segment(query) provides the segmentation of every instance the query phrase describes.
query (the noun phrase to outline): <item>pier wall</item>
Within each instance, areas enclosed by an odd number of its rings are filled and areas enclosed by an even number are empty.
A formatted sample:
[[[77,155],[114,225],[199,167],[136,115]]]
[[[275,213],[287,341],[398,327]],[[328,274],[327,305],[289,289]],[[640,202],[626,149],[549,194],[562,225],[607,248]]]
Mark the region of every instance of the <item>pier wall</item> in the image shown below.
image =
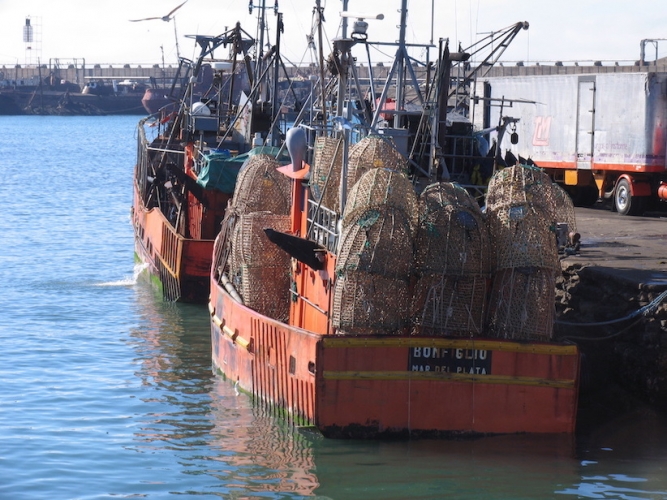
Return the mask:
[[[10,82],[15,82],[19,85],[35,85],[40,79],[45,79],[52,75],[56,75],[60,79],[83,86],[87,80],[102,79],[129,79],[146,80],[153,78],[159,81],[171,81],[176,74],[177,68],[173,66],[159,67],[161,66],[145,67],[128,65],[108,66],[97,65],[67,66],[32,65],[26,66],[19,65],[15,66],[0,66],[0,85],[6,85]]]
[[[557,321],[556,338],[577,343],[582,351],[580,398],[581,411],[592,424],[632,411],[642,404],[647,404],[667,415],[667,301],[662,301],[652,310],[642,315],[632,317],[633,313],[658,299],[665,290],[665,285],[642,283],[634,272],[624,276],[609,268],[564,263],[562,276],[557,280],[556,299]],[[557,323],[562,320],[579,325]],[[624,321],[614,322],[609,321],[628,317]]]
[[[0,65],[0,84],[4,81],[38,81],[40,77],[45,78],[52,74],[57,74],[61,79],[82,85],[89,79],[123,79],[146,79],[153,78],[159,81],[171,81],[177,72],[177,66],[156,64],[151,65],[71,63],[73,64],[12,65]],[[532,64],[500,63],[489,69],[487,76],[514,76],[632,72],[667,72],[667,63],[660,61],[642,66],[637,64],[619,65],[612,63],[565,64],[561,65],[532,63]],[[306,77],[319,74],[317,67],[311,64],[303,66],[288,66],[287,71],[290,78]],[[379,64],[371,67],[374,78],[385,79],[390,69],[389,64]],[[357,66],[358,76],[364,79],[368,78],[370,73],[368,65],[361,62]],[[426,79],[428,70],[422,65],[413,65],[418,80]]]

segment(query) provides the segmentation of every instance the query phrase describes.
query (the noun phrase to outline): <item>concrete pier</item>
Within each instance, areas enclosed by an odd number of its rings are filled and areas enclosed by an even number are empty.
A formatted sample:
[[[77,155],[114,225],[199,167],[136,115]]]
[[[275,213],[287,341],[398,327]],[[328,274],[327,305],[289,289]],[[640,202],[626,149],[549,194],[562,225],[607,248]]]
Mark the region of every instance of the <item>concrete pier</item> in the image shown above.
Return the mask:
[[[603,207],[593,209],[576,208],[577,227],[582,241],[580,254],[564,257],[561,261],[563,272],[557,284],[557,321],[566,321],[577,325],[557,323],[556,338],[573,341],[581,347],[583,354],[580,396],[580,412],[583,428],[631,411],[639,405],[646,404],[663,413],[667,413],[667,300],[660,301],[654,309],[646,313],[620,322],[608,323],[612,320],[624,318],[654,301],[667,289],[667,252],[665,248],[667,221],[667,212],[653,212],[641,217],[622,216]]]

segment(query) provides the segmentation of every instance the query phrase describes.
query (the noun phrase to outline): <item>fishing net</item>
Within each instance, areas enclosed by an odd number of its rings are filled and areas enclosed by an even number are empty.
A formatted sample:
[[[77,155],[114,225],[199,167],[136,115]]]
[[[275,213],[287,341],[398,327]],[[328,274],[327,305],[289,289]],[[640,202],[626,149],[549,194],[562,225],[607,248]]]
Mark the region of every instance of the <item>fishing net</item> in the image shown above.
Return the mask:
[[[488,249],[489,243],[486,223],[479,207],[473,198],[460,186],[450,183],[438,183],[427,186],[419,198],[419,225],[415,241],[415,269],[418,277],[413,296],[413,316],[415,323],[415,334],[470,336],[483,333],[487,282],[490,271]]]
[[[230,280],[243,300],[244,304],[260,313],[280,321],[287,321],[289,317],[290,279],[289,272],[290,256],[270,241],[264,232],[264,228],[271,228],[277,231],[286,232],[290,230],[290,217],[285,215],[276,215],[269,212],[255,212],[239,216],[231,234],[231,251],[229,257],[229,274]]]
[[[548,341],[552,338],[555,313],[555,284],[556,272],[551,269],[529,268],[502,269],[494,275],[491,296],[489,303],[489,315],[488,320],[492,335],[501,338],[515,340],[525,340]]]
[[[539,168],[517,165],[498,172],[490,181],[487,197],[487,219],[491,240],[495,243],[492,254],[494,271],[489,307],[488,323],[492,334],[505,339],[549,341],[552,337],[555,311],[555,278],[560,269],[556,236],[556,225],[561,209],[566,203],[561,192]]]
[[[420,197],[420,203],[427,203],[427,212],[437,211],[440,207],[450,205],[460,206],[477,211],[481,211],[479,205],[474,197],[464,188],[460,184],[453,182],[441,182],[427,185]]]
[[[413,261],[413,239],[409,220],[403,211],[390,205],[370,209],[362,213],[348,225],[343,226],[341,248],[337,259],[332,318],[333,327],[351,334],[379,334],[404,333],[403,329],[409,325],[411,299],[409,285]]]
[[[490,237],[493,242],[493,251],[491,256],[493,268],[497,270],[518,267],[533,267],[548,268],[556,270],[560,268],[554,223],[550,213],[546,214],[538,211],[534,206],[526,204],[518,204],[492,210],[487,212],[487,220]]]
[[[228,251],[229,247],[227,243],[228,239],[228,233],[221,230],[216,237],[214,241],[213,254],[213,268],[215,272],[216,279],[219,283],[221,275],[225,272],[228,255]],[[223,220],[223,226],[224,224],[224,218]]]
[[[417,274],[474,275],[486,275],[490,272],[489,241],[487,225],[481,210],[473,198],[462,187],[449,183],[441,183],[428,186],[422,193],[419,199],[419,225],[415,239],[416,267]]]
[[[251,156],[243,168],[239,172],[232,202],[231,209],[237,215],[254,212],[267,211],[277,214],[286,215],[290,214],[291,194],[291,186],[290,179],[276,170],[280,165],[276,159],[268,155],[262,154]]]
[[[319,137],[315,139],[314,150],[314,159],[310,177],[310,186],[313,199],[332,211],[339,211],[340,204],[339,195],[339,189],[342,166],[343,146],[343,138]]]
[[[548,175],[538,168],[533,166],[518,165],[500,171],[490,180],[486,201],[488,210],[492,211],[498,208],[506,207],[511,204],[526,204],[531,206],[545,218],[550,219],[555,223],[567,223],[570,230],[576,232],[576,220],[573,202],[568,194],[557,184],[551,181]]]
[[[395,148],[392,142],[385,137],[378,135],[369,135],[355,144],[350,148],[348,166],[348,186],[352,186],[360,179],[363,174],[372,169],[378,168],[382,168],[402,173],[407,174],[408,170],[408,162]]]
[[[484,276],[449,276],[442,274],[421,275],[415,286],[413,300],[414,333],[420,335],[431,335],[440,336],[445,335],[469,337],[482,334],[485,323],[487,288],[488,277]]]
[[[371,208],[378,207],[392,207],[403,212],[409,221],[412,234],[416,231],[418,220],[418,200],[411,182],[404,174],[382,168],[375,168],[364,173],[358,181],[351,188],[348,195],[343,216],[343,225],[348,226],[364,212]]]
[[[259,154],[249,158],[237,177],[234,196],[226,211],[214,249],[214,266],[221,276],[224,272],[231,252],[232,238],[238,220],[243,214],[257,212],[269,212],[279,215],[286,215],[290,214],[291,196],[291,180],[276,170],[280,165],[271,155]]]

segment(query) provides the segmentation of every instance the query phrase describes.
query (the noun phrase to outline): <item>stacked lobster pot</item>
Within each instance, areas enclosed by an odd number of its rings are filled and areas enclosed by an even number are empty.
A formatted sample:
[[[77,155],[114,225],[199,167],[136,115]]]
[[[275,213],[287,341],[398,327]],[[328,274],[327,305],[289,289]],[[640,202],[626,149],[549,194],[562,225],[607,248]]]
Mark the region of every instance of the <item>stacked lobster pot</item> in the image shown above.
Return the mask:
[[[557,246],[559,253],[565,253],[569,251],[576,252],[578,248],[579,234],[578,236],[574,206],[572,200],[565,190],[553,182],[556,224],[556,236]]]
[[[556,208],[559,194],[548,176],[537,168],[518,165],[498,171],[489,183],[487,198],[487,219],[490,236],[493,242],[492,261],[493,270],[492,289],[489,307],[489,327],[496,336],[507,339],[547,341],[552,338],[555,313],[555,280],[560,268],[555,232],[557,216]]]
[[[357,143],[351,148],[348,159],[347,185],[352,186],[360,179],[363,174],[372,169],[379,168],[385,168],[406,174],[408,173],[407,162],[388,139],[380,135],[369,135]]]
[[[282,232],[288,232],[290,228],[290,180],[275,169],[281,165],[269,155],[255,155],[250,158],[239,173],[232,202],[222,223],[221,235],[216,242],[215,257],[220,266],[217,274],[222,277],[226,275],[245,305],[263,314],[282,321],[288,320],[289,314],[290,258],[288,254],[272,243],[263,232],[266,227]]]
[[[430,184],[422,193],[419,200],[419,223],[415,244],[415,273],[417,277],[413,298],[414,333],[426,335],[447,335],[473,337],[482,333],[485,325],[487,286],[490,276],[487,226],[479,206],[466,190],[456,184],[448,183]]]
[[[559,224],[564,224],[570,233],[576,233],[577,229],[576,218],[573,201],[564,189],[554,182],[552,185],[554,192],[554,206],[556,222]]]
[[[367,148],[369,140],[377,142],[377,138],[367,138],[356,144],[350,152],[350,168],[362,174],[350,190],[343,213],[341,239],[336,262],[336,279],[333,302],[332,323],[336,331],[352,334],[404,333],[409,328],[411,295],[409,286],[414,260],[413,245],[417,222],[417,198],[411,183],[404,173],[404,161],[399,154],[378,154],[379,148]],[[359,154],[360,148],[365,148],[366,154]]]
[[[309,184],[313,199],[327,208],[338,213],[340,207],[339,192],[340,179],[342,167],[343,145],[343,139],[325,136],[316,138],[314,145],[314,157]]]

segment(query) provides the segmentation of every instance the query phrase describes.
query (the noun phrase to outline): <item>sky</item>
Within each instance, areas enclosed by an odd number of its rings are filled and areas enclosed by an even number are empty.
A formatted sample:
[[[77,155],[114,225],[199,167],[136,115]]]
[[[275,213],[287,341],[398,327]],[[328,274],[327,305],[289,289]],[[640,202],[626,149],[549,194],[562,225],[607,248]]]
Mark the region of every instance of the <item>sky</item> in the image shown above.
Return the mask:
[[[255,36],[257,9],[250,16],[247,0],[189,0],[176,12],[173,21],[154,20],[135,22],[129,20],[166,15],[184,0],[115,0],[108,2],[89,0],[0,0],[0,66],[41,62],[45,64],[56,58],[61,61],[84,60],[86,64],[140,65],[171,64],[177,61],[177,39],[179,55],[192,59],[196,57],[195,42],[184,35],[219,35],[239,22],[250,35]],[[447,37],[454,48],[460,43],[465,48],[492,32],[525,20],[531,28],[520,32],[502,57],[501,61],[549,64],[556,62],[595,61],[629,64],[639,59],[641,39],[667,39],[667,1],[662,0],[478,0],[407,0],[408,22],[406,38],[409,43],[426,44]],[[302,64],[314,61],[315,53],[307,48],[306,37],[312,31],[315,0],[278,0],[285,27],[281,43],[283,56],[288,64]],[[391,42],[397,40],[401,0],[348,0],[348,11],[367,15],[384,14],[384,20],[368,20],[369,40]],[[321,0],[325,19],[325,43],[340,35],[340,14],[344,0]],[[667,40],[646,43],[646,60],[667,56]],[[275,42],[274,0],[254,0],[255,7],[266,1],[270,41]],[[28,17],[34,31],[34,40],[29,51],[23,40],[23,28]],[[386,46],[372,55],[374,61],[391,61],[395,49]],[[411,49],[411,55],[418,58],[425,56],[425,49]],[[362,63],[367,57],[358,47],[353,52]],[[324,49],[325,58],[331,50]]]

